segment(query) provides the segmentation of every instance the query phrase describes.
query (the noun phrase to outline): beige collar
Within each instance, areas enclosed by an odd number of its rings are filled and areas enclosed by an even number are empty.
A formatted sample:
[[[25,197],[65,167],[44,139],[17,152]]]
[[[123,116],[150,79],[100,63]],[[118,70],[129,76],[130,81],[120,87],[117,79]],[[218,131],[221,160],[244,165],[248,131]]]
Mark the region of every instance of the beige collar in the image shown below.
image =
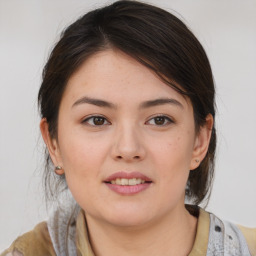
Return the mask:
[[[80,211],[77,218],[77,224],[76,239],[77,255],[80,256],[95,256],[93,252],[89,241],[87,224],[85,218],[84,212],[85,211],[81,210]]]
[[[190,252],[189,256],[206,256],[207,252],[209,236],[210,222],[210,218],[209,213],[204,210],[200,208],[199,217],[197,227],[197,231],[194,245],[191,252]]]
[[[200,209],[199,218],[198,220],[197,231],[194,245],[191,252],[190,252],[189,256],[206,256],[208,244],[209,232],[210,220],[209,213],[208,213],[202,209]],[[76,239],[77,253],[80,256],[95,256],[90,245],[88,234],[88,231],[86,222],[84,212],[81,210],[78,215],[77,220],[77,231],[76,235],[77,235]]]

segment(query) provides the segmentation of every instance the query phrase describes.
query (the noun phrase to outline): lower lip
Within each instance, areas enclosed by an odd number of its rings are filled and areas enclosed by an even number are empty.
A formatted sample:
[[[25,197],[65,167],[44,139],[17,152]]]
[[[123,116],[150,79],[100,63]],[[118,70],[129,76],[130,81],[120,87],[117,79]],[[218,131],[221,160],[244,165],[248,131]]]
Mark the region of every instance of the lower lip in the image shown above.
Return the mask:
[[[119,194],[124,195],[133,195],[143,191],[148,188],[149,188],[152,183],[146,183],[135,185],[130,186],[128,185],[119,185],[107,183],[105,183],[110,189]]]

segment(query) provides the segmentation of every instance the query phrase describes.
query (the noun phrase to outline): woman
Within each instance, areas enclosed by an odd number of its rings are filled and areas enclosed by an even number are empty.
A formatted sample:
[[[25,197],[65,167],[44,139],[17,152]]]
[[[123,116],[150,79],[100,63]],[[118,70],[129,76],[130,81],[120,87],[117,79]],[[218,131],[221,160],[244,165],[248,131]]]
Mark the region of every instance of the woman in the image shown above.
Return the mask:
[[[171,14],[150,5],[132,1],[119,1],[104,8],[95,10],[85,15],[67,28],[53,50],[43,72],[43,80],[38,97],[42,119],[40,125],[42,135],[48,149],[46,172],[47,190],[51,193],[57,195],[67,186],[76,202],[73,206],[60,207],[48,221],[41,223],[32,231],[18,238],[2,255],[185,255],[255,255],[256,229],[249,230],[221,220],[199,208],[199,204],[208,200],[212,184],[216,138],[214,121],[215,111],[214,101],[215,91],[210,64],[200,43],[181,21]],[[51,175],[58,175],[58,191],[53,189],[55,181]],[[185,197],[191,205],[184,205]]]

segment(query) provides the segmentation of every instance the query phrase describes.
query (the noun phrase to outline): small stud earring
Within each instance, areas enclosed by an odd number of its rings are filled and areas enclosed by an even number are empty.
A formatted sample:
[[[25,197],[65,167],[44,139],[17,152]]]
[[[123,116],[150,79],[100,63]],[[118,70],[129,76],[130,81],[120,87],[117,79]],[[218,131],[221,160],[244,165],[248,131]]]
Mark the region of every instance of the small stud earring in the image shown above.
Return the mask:
[[[56,166],[54,171],[56,171],[54,172],[58,175],[63,175],[64,171],[63,173],[63,170],[61,166]]]
[[[199,159],[195,159],[196,163],[199,163],[200,162]]]

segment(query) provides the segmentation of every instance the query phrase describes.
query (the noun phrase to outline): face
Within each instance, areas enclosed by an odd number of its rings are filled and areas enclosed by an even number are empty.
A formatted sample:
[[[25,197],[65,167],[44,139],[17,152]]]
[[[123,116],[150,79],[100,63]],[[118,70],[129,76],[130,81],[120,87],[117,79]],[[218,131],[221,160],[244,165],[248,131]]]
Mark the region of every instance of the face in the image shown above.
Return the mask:
[[[96,54],[89,58],[69,80],[60,105],[58,121],[58,140],[47,139],[42,127],[47,124],[42,121],[41,128],[44,137],[55,165],[61,165],[65,173],[68,186],[75,199],[84,210],[89,218],[121,226],[131,226],[154,222],[175,211],[184,209],[184,197],[186,184],[190,170],[195,169],[199,164],[195,159],[202,160],[207,150],[209,135],[203,127],[196,135],[192,106],[189,100],[165,84],[150,70],[132,58],[117,50],[107,50]]]

